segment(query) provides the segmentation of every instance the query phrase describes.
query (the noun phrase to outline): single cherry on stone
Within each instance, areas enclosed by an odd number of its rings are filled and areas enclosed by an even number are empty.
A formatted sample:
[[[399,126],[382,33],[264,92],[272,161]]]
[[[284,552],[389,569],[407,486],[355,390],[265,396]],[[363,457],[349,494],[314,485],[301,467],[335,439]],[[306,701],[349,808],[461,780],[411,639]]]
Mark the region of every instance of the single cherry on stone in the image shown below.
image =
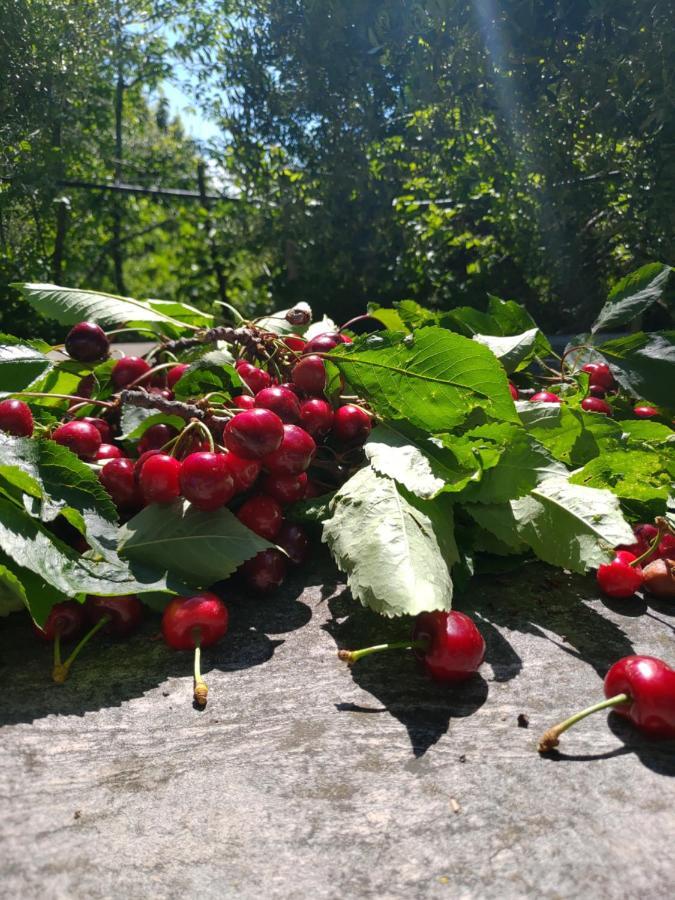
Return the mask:
[[[108,354],[110,343],[106,334],[98,324],[90,322],[80,322],[71,329],[65,339],[65,351],[72,359],[83,362],[93,362],[105,358]]]
[[[180,496],[180,479],[182,467],[180,462],[176,458],[166,454],[158,453],[147,459],[140,470],[138,479],[141,493],[145,503],[158,503],[163,504],[172,502]]]
[[[215,643],[223,637],[227,631],[229,619],[228,609],[219,597],[212,593],[205,592],[188,598],[175,598],[165,608],[162,619],[162,634],[167,645],[176,650],[194,650],[194,701],[200,707],[206,706],[208,689],[201,674],[201,648]]]
[[[341,650],[338,654],[339,658],[351,664],[369,654],[391,649],[412,649],[421,662],[427,674],[434,680],[449,684],[462,682],[473,676],[478,670],[484,659],[486,646],[483,637],[471,618],[465,614],[457,611],[448,612],[436,611],[421,613],[417,616],[413,625],[412,640],[380,645],[355,651]]]
[[[609,563],[600,565],[596,574],[596,580],[603,593],[612,598],[623,599],[631,597],[642,585],[643,578],[641,566],[632,564],[637,562],[638,557],[626,550],[618,550],[613,561]]]
[[[255,408],[236,414],[225,426],[223,437],[226,448],[241,458],[259,460],[278,449],[284,437],[284,426],[282,420],[275,413],[267,409]]]
[[[211,452],[197,452],[189,455],[183,461],[180,473],[180,487],[182,495],[198,509],[205,511],[212,511],[224,505],[234,496],[235,490],[234,480],[228,467],[226,454]],[[140,476],[143,477],[144,466]]]
[[[59,425],[54,431],[51,436],[54,441],[68,448],[79,457],[84,460],[91,461],[95,459],[102,442],[99,430],[91,423],[78,420],[74,420]]]
[[[34,420],[30,409],[27,404],[22,401],[14,399],[8,399],[0,402],[0,430],[13,436],[20,437],[29,437],[33,434],[34,426]]]
[[[595,712],[612,708],[619,714],[627,718],[646,736],[656,739],[675,738],[675,671],[663,661],[654,657],[631,655],[618,660],[609,670],[604,680],[604,693],[606,699],[574,715],[546,731],[538,743],[539,753],[549,752],[558,746],[560,735],[578,722]]]
[[[143,359],[139,357],[123,357],[115,363],[111,373],[111,379],[116,389],[121,390],[131,383],[136,381],[151,370],[151,366]]]

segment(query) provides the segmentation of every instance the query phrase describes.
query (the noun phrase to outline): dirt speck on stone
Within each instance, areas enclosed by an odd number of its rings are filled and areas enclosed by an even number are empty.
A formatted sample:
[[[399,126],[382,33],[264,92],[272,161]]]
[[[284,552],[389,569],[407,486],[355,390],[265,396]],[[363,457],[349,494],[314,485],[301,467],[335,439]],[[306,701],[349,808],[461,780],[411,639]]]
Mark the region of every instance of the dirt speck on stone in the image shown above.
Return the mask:
[[[529,718],[526,714],[522,713],[518,715],[517,720],[518,727],[523,728],[529,728]]]

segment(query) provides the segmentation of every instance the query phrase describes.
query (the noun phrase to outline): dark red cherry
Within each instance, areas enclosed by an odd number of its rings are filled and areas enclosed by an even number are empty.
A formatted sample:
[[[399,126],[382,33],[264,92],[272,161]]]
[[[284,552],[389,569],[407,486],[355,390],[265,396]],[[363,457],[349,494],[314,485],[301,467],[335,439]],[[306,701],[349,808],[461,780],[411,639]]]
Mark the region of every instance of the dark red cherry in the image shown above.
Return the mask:
[[[611,406],[604,400],[597,397],[585,397],[581,403],[581,407],[586,411],[607,415],[611,415]]]
[[[135,509],[141,505],[141,497],[135,477],[135,463],[129,459],[113,459],[105,464],[99,473],[99,480],[110,495],[118,509],[123,510]]]
[[[343,444],[356,445],[362,445],[368,437],[372,428],[372,420],[369,414],[362,409],[347,403],[335,411],[332,433],[337,441]]]
[[[198,509],[206,511],[215,510],[228,502],[234,494],[234,481],[228,468],[225,454],[210,452],[199,452],[188,455],[183,462],[180,477],[181,494]]]
[[[601,363],[598,364],[590,363],[582,367],[582,371],[588,373],[593,384],[599,386],[604,387],[606,391],[615,388],[615,380],[608,365]]]
[[[324,437],[329,433],[333,423],[334,413],[330,404],[325,400],[316,397],[305,400],[300,407],[300,420],[299,424],[314,438],[320,438]]]
[[[313,355],[305,356],[293,367],[292,374],[292,380],[300,389],[308,394],[315,395],[322,395],[326,385],[326,372],[324,363],[321,357]]]
[[[169,388],[173,389],[177,383],[190,366],[186,363],[180,363],[169,369],[167,373],[167,383]]]
[[[103,359],[108,355],[109,347],[109,339],[99,325],[91,322],[80,322],[71,329],[65,340],[65,351],[73,359],[83,362],[91,362]]]
[[[255,407],[255,397],[248,395],[239,395],[232,398],[232,402],[235,407],[245,410],[251,409]]]
[[[175,650],[190,650],[195,648],[198,642],[201,647],[214,644],[224,636],[228,628],[229,614],[226,606],[219,597],[212,593],[205,592],[188,598],[177,597],[168,604],[164,611],[162,619],[162,632],[165,642]]]
[[[247,362],[240,362],[237,366],[237,371],[240,377],[255,394],[268,387],[272,384],[272,378],[267,372]]]
[[[280,587],[286,576],[288,562],[286,557],[278,549],[270,548],[260,552],[254,557],[243,564],[239,570],[246,584],[251,588],[262,593],[270,592]]]
[[[589,385],[589,393],[592,397],[596,397],[601,399],[605,398],[607,392],[604,386],[593,384]]]
[[[511,396],[514,401],[519,399],[519,394],[517,389],[515,385],[509,380],[508,385]]]
[[[273,497],[263,494],[256,494],[247,500],[239,509],[237,516],[242,523],[258,535],[271,541],[275,539],[282,525],[283,519],[283,511],[280,505]]]
[[[275,543],[286,551],[291,562],[296,565],[300,565],[304,562],[308,555],[310,547],[310,541],[306,531],[300,525],[288,522],[284,522],[276,538]]]
[[[548,391],[541,391],[534,394],[530,397],[530,402],[538,402],[561,403],[562,401],[559,396]]]
[[[121,449],[115,445],[106,443],[102,443],[97,450],[95,457],[95,461],[100,462],[107,460],[124,458],[124,455]]]
[[[289,349],[295,352],[302,352],[306,345],[306,341],[301,337],[294,335],[287,335],[282,338],[283,341]]]
[[[75,393],[76,396],[86,398],[91,398],[93,394],[96,383],[96,378],[93,373],[91,373],[83,377],[78,383]]]
[[[36,635],[47,641],[54,641],[58,635],[63,640],[69,640],[78,636],[83,632],[86,624],[86,617],[84,608],[82,604],[72,600],[67,600],[58,603],[53,606],[42,628],[33,625]]]
[[[269,474],[264,477],[261,484],[261,489],[267,494],[275,498],[279,503],[286,504],[295,502],[304,498],[308,479],[306,472],[302,472],[297,475],[275,475]]]
[[[32,413],[28,405],[21,401],[12,399],[0,401],[0,430],[11,435],[18,437],[29,437],[33,434],[34,425]]]
[[[282,442],[277,449],[263,458],[263,465],[270,473],[282,475],[296,475],[306,470],[309,466],[316,451],[316,445],[312,437],[301,427],[294,425],[283,425],[284,432]]]
[[[91,423],[75,420],[59,425],[52,434],[52,439],[63,446],[67,447],[80,458],[84,460],[93,461],[102,442],[99,430]]]
[[[150,450],[159,449],[163,448],[167,443],[178,435],[178,430],[173,426],[162,423],[158,423],[148,427],[138,442],[137,449],[140,455]]]
[[[641,404],[634,407],[633,412],[636,417],[642,419],[651,419],[659,416],[659,411],[657,407]]]
[[[273,386],[262,390],[255,396],[255,403],[256,407],[268,409],[277,414],[284,424],[289,424],[296,423],[300,416],[300,403],[295,393],[283,387],[277,386]]]
[[[141,469],[139,475],[139,484],[144,503],[170,503],[180,495],[180,486],[181,464],[177,459],[166,454],[158,453],[147,459]]]
[[[252,459],[261,459],[278,448],[281,444],[284,434],[284,426],[280,418],[270,410],[257,408],[237,413],[225,426],[223,437],[225,445],[230,451],[243,458]]]
[[[115,637],[126,637],[139,627],[143,616],[143,610],[141,602],[136,595],[108,596],[88,595],[84,605],[87,619],[92,626],[106,616],[111,621],[101,630],[105,633]]]
[[[121,390],[150,371],[151,367],[144,359],[137,357],[123,357],[116,362],[111,373],[111,379],[116,389]]]
[[[231,452],[226,455],[227,466],[234,482],[235,493],[241,493],[251,488],[256,481],[260,473],[262,466],[258,460],[244,459]]]
[[[414,623],[412,636],[414,642],[425,642],[427,647],[415,649],[416,654],[423,664],[426,671],[434,680],[450,683],[460,682],[472,676],[478,669],[483,661],[486,647],[483,638],[472,619],[463,613],[456,611],[449,612],[438,611],[418,614]]]
[[[309,340],[306,345],[303,352],[306,354],[324,353],[329,352],[339,344],[343,343],[343,336],[335,332],[326,332],[315,337]]]
[[[109,423],[103,419],[95,417],[82,417],[79,421],[87,422],[95,426],[100,433],[102,442],[109,444],[113,442],[114,438],[113,431]]]

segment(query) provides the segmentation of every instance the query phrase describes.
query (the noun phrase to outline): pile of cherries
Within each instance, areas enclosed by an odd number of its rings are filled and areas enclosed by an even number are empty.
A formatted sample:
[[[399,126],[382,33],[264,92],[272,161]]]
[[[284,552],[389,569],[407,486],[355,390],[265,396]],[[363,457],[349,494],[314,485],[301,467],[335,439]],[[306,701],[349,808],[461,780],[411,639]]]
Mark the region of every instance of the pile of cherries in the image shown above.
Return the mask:
[[[623,599],[633,596],[639,589],[644,589],[656,597],[667,599],[675,598],[675,535],[665,519],[657,519],[655,524],[644,523],[636,525],[633,530],[636,541],[632,544],[618,547],[615,551],[615,558],[609,563],[599,566],[596,576],[597,582],[603,593],[612,598]]]

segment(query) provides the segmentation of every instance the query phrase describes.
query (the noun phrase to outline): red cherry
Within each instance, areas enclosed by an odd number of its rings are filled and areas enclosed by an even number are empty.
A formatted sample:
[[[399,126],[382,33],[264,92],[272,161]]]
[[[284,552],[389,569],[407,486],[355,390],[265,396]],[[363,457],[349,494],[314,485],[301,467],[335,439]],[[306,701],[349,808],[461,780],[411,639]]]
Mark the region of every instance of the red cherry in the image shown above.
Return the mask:
[[[139,486],[145,503],[170,503],[180,495],[180,487],[181,463],[175,458],[166,454],[158,453],[147,459],[139,472]]]
[[[96,378],[93,373],[81,378],[74,393],[78,397],[88,398],[92,397],[94,389],[96,385]],[[73,401],[73,405],[79,401]]]
[[[637,557],[628,551],[619,551],[612,563],[600,565],[595,576],[601,590],[608,596],[614,598],[629,598],[642,586],[642,571],[639,566],[635,567],[630,565]]]
[[[292,380],[301,390],[309,394],[316,395],[322,395],[326,385],[326,372],[323,360],[319,356],[312,355],[305,356],[293,367],[292,374]]]
[[[336,440],[343,444],[356,445],[362,445],[368,437],[372,428],[372,421],[370,416],[362,409],[347,403],[335,411],[333,426],[333,434]]]
[[[585,397],[581,403],[581,407],[586,411],[607,415],[611,415],[611,408],[606,401],[597,397]]]
[[[309,538],[306,531],[301,526],[294,523],[284,522],[276,538],[276,542],[287,554],[293,564],[300,565],[305,561],[309,552],[310,544]]]
[[[320,398],[311,398],[306,400],[301,404],[300,411],[300,424],[313,438],[321,438],[326,436],[330,432],[333,422],[334,416],[334,412],[331,406],[327,401]]]
[[[99,473],[99,479],[103,486],[111,496],[118,509],[125,510],[137,508],[141,503],[141,498],[135,477],[135,464],[131,459],[114,459],[105,464]]]
[[[114,439],[113,431],[109,423],[103,419],[95,417],[83,417],[77,421],[81,421],[89,423],[95,426],[99,432],[104,443],[111,444]]]
[[[100,462],[104,460],[119,459],[124,458],[124,455],[121,449],[115,445],[106,443],[102,443],[98,449],[95,456],[95,461]]]
[[[472,676],[478,669],[483,661],[485,653],[485,641],[471,618],[463,613],[457,611],[447,612],[438,611],[418,614],[414,623],[412,636],[414,642],[426,642],[426,649],[416,649],[416,654],[422,662],[426,672],[435,680],[450,683],[460,682]]]
[[[83,605],[73,600],[67,600],[58,603],[53,606],[42,628],[34,626],[34,630],[37,636],[47,641],[54,641],[58,635],[63,640],[68,640],[76,637],[83,632],[86,622],[86,617]]]
[[[601,363],[598,364],[590,363],[582,366],[582,371],[588,373],[593,384],[602,387],[606,390],[614,389],[615,385],[615,380],[608,365]]]
[[[94,625],[104,617],[108,617],[111,621],[101,630],[108,634],[117,637],[125,637],[132,633],[139,626],[143,616],[143,610],[141,602],[136,595],[114,596],[104,596],[90,595],[86,597],[84,606],[87,618],[90,624]]]
[[[29,437],[33,434],[34,424],[32,413],[28,405],[21,401],[12,399],[8,399],[0,402],[0,430],[11,435],[18,437]]]
[[[561,398],[557,395],[547,391],[541,391],[536,393],[530,398],[530,402],[539,402],[560,403],[562,402]]]
[[[167,383],[169,388],[173,389],[177,383],[190,366],[186,363],[180,363],[169,369],[167,373]]]
[[[240,377],[255,394],[268,387],[272,384],[272,378],[267,372],[247,362],[239,362],[237,366],[237,371]]]
[[[226,606],[219,597],[212,593],[205,592],[188,598],[175,598],[165,608],[162,619],[162,632],[165,642],[175,650],[193,650],[198,642],[200,646],[208,646],[220,640],[225,634],[228,628],[229,614]]]
[[[173,400],[175,396],[173,392],[167,388],[161,388],[156,386],[148,388],[148,393],[152,395],[160,397],[167,400]]]
[[[231,452],[226,455],[227,466],[234,482],[235,493],[241,493],[251,488],[256,481],[260,473],[262,467],[260,462],[256,460],[244,459]]]
[[[594,397],[597,397],[603,399],[606,395],[607,391],[604,387],[596,384],[591,384],[589,387],[589,394]]]
[[[263,494],[256,494],[247,500],[238,511],[237,516],[242,523],[258,535],[273,542],[279,532],[283,521],[283,511],[280,505],[273,497]]]
[[[81,459],[91,461],[95,459],[98,450],[102,443],[100,431],[91,423],[75,420],[59,425],[52,434],[52,439],[63,446],[67,447]]]
[[[270,474],[266,475],[262,482],[261,487],[265,493],[275,498],[278,502],[283,504],[292,503],[304,498],[308,479],[306,472],[302,472],[297,475],[274,475]]]
[[[239,395],[231,399],[236,407],[247,410],[254,408],[256,404],[254,396],[248,395]]]
[[[284,424],[288,424],[297,422],[300,415],[300,404],[298,398],[292,391],[280,386],[273,386],[262,390],[255,396],[255,403],[256,407],[268,409],[277,414]]]
[[[675,536],[666,533],[660,542],[654,555],[657,559],[675,559]]]
[[[283,475],[297,475],[307,469],[316,451],[316,445],[312,437],[301,427],[294,425],[283,425],[284,434],[279,448],[264,457],[263,462],[264,467],[271,473]]]
[[[247,585],[258,592],[270,592],[281,586],[285,578],[287,570],[287,558],[277,549],[271,548],[262,551],[241,566],[240,571]]]
[[[143,434],[138,443],[137,448],[140,456],[150,450],[158,450],[164,447],[167,443],[178,435],[178,430],[173,426],[162,423],[158,423],[149,427]]]
[[[287,335],[282,338],[283,341],[289,349],[295,352],[302,352],[306,345],[306,341],[301,337],[294,335]]]
[[[144,359],[137,357],[123,357],[116,362],[111,373],[111,379],[116,389],[121,390],[147,373],[151,370],[150,366]]]
[[[180,486],[182,495],[197,508],[206,511],[215,510],[228,502],[234,494],[234,480],[228,468],[226,455],[222,453],[206,452],[196,452],[186,457],[182,464],[180,476]]]
[[[83,362],[92,362],[102,359],[108,355],[109,347],[109,339],[99,325],[91,322],[80,322],[71,329],[65,339],[65,351],[73,359]]]
[[[261,459],[280,447],[284,434],[284,426],[280,418],[270,410],[255,408],[235,415],[225,426],[223,437],[225,445],[230,451],[243,458],[252,459]]]
[[[617,713],[628,718],[645,734],[654,738],[675,738],[675,671],[664,662],[656,658],[641,656],[630,656],[622,658],[609,669],[604,681],[604,692],[607,699],[626,693],[630,698],[628,702],[614,707]]]
[[[509,381],[508,384],[510,393],[514,401],[519,399],[519,394],[517,389],[513,383]]]
[[[340,344],[344,342],[342,336],[336,332],[327,332],[316,336],[308,341],[303,352],[307,354],[325,353],[330,351]]]
[[[646,405],[638,405],[634,407],[633,412],[635,416],[641,419],[651,419],[659,416],[659,411],[657,407]]]

